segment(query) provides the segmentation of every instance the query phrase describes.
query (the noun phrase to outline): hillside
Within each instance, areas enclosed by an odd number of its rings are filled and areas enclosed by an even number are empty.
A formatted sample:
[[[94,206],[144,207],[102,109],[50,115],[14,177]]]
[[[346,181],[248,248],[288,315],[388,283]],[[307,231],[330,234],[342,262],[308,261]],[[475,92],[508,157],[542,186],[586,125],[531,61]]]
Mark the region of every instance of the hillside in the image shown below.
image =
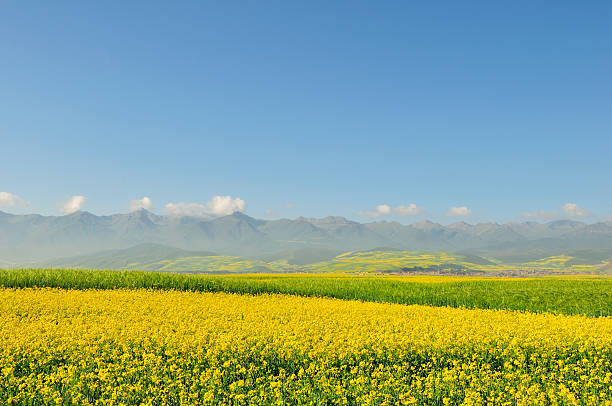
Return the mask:
[[[511,264],[470,254],[439,251],[409,251],[386,248],[370,250],[346,252],[338,255],[328,250],[318,249],[299,249],[284,251],[262,258],[250,258],[217,254],[210,252],[189,251],[156,244],[142,244],[127,249],[102,251],[94,254],[52,260],[29,264],[33,267],[137,270],[185,273],[283,273],[291,272],[328,273],[354,273],[435,274],[470,275],[508,275],[574,273],[597,273],[606,272],[604,261],[595,262],[577,257],[566,255],[539,258],[535,260]]]
[[[298,248],[287,250],[264,256],[261,259],[266,262],[285,262],[291,265],[306,265],[331,260],[341,253],[337,251],[323,248]]]
[[[149,264],[156,263],[170,263],[174,261],[188,257],[196,257],[200,258],[215,255],[214,253],[203,251],[189,251],[166,246],[159,244],[147,243],[149,244],[141,244],[127,249],[107,250],[88,255],[84,255],[39,262],[35,265],[43,267],[66,267],[73,268],[77,267],[95,269],[130,269],[136,267],[145,267]]]

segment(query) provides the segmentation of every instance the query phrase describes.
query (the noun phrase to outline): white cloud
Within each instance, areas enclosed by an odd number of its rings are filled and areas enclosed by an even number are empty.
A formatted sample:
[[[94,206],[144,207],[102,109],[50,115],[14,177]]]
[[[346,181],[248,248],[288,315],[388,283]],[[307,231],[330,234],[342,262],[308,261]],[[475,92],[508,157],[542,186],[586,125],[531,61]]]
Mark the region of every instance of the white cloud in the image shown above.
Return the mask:
[[[210,211],[213,215],[218,216],[229,215],[236,211],[242,212],[246,209],[246,205],[245,201],[239,198],[233,198],[230,196],[215,196],[205,205]]]
[[[181,202],[179,203],[169,203],[164,207],[165,214],[172,216],[183,217],[187,216],[190,217],[211,217],[207,211],[205,206],[200,204],[194,203],[189,203]]]
[[[230,196],[214,196],[211,200],[205,204],[189,203],[182,202],[178,203],[169,203],[166,205],[164,210],[167,215],[182,217],[186,216],[197,217],[218,217],[231,214],[237,211],[241,212],[246,209],[246,205],[245,201],[239,198],[233,198]]]
[[[6,192],[0,192],[0,206],[7,206],[11,207],[14,206],[25,207],[29,206],[29,203],[23,199],[13,194]]]
[[[592,214],[589,210],[582,208],[574,203],[567,203],[561,206],[560,205],[561,212],[545,210],[540,210],[532,212],[523,213],[520,215],[522,218],[533,219],[552,220],[559,219],[566,217],[586,217]]]
[[[422,214],[423,210],[415,204],[413,203],[406,206],[401,205],[394,208],[393,207],[393,212],[399,215],[405,216]]]
[[[152,202],[150,198],[148,197],[143,197],[142,199],[138,200],[134,200],[130,201],[129,206],[130,211],[136,211],[142,209],[149,210],[153,207]]]
[[[60,211],[65,214],[69,214],[81,210],[85,203],[87,199],[83,196],[77,195],[78,196],[73,196],[64,202],[60,204]]]
[[[374,211],[369,210],[357,212],[357,216],[358,215],[362,217],[374,218],[378,218],[385,215],[394,214],[402,216],[416,215],[421,214],[423,210],[413,203],[406,206],[401,205],[394,207],[384,204],[378,205]]]
[[[278,217],[278,213],[274,210],[265,210],[265,214],[268,216],[273,217]]]
[[[380,205],[376,206],[376,211],[382,215],[387,215],[391,213],[391,209],[392,210],[390,206],[385,204]]]
[[[465,206],[461,206],[457,207],[451,207],[447,212],[445,215],[451,217],[464,216],[468,216],[472,214],[471,210]]]
[[[542,210],[537,210],[539,211],[530,212],[526,212],[521,214],[520,217],[527,219],[533,219],[552,220],[557,219],[560,217],[559,213],[558,213],[554,211]]]
[[[577,204],[573,203],[567,203],[563,205],[562,204],[561,209],[570,217],[585,217],[591,215],[591,213],[589,210],[579,207]]]

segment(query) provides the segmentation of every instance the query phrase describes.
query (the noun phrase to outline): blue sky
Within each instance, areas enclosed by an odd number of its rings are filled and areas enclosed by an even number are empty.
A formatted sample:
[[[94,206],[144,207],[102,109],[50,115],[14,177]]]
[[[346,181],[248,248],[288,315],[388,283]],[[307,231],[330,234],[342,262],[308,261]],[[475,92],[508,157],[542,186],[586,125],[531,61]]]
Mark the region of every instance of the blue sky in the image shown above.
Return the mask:
[[[612,2],[541,2],[342,2],[28,2],[8,1],[0,6],[0,193],[0,210],[17,213],[60,214],[60,204],[75,195],[87,198],[74,206],[99,214],[129,211],[129,201],[149,196],[155,212],[163,213],[166,206],[215,212],[212,196],[232,196],[218,207],[246,207],[246,213],[259,218],[341,215],[356,219],[396,220],[407,223],[427,218],[447,223],[459,220],[471,222],[520,220],[525,212],[540,220],[568,215],[594,222],[612,214]],[[453,211],[467,216],[447,216],[451,207],[464,208]]]

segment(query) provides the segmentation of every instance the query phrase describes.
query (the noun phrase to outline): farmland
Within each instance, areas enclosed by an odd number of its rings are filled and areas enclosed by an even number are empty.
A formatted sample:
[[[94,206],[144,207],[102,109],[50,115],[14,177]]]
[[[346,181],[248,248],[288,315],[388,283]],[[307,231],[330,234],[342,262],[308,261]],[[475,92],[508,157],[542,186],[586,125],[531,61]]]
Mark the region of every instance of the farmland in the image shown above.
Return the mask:
[[[610,404],[612,399],[612,279],[600,277],[529,278],[483,278],[428,276],[360,276],[339,274],[245,275],[209,276],[143,272],[32,269],[0,271],[0,398],[4,404],[199,404],[203,405],[410,404],[424,405],[537,404]]]
[[[202,253],[190,252],[152,244],[145,244],[123,250],[113,250],[87,256],[53,260],[30,264],[36,267],[113,269],[190,273],[294,273],[298,272],[315,273],[375,274],[385,273],[406,274],[486,275],[490,276],[568,274],[586,274],[605,273],[610,253],[577,252],[519,260],[510,258],[502,260],[470,254],[441,251],[410,251],[390,249],[379,249],[338,253],[324,250],[324,255],[320,255],[320,251],[296,250],[259,257],[243,257],[206,252]]]
[[[612,278],[603,276],[550,278],[479,278],[473,277],[353,275],[333,274],[263,274],[241,275],[191,275],[156,272],[79,270],[31,269],[27,270],[0,270],[0,286],[9,288],[48,287],[67,289],[114,289],[118,288],[238,293],[245,294],[281,294],[326,297],[350,300],[489,309],[500,309],[600,316],[612,316]]]

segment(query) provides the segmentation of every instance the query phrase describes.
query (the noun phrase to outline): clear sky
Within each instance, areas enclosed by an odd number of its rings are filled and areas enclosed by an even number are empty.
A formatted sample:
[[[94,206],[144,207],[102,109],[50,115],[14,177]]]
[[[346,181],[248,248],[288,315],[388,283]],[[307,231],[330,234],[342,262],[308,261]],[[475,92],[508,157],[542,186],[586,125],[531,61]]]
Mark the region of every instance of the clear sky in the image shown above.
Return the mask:
[[[406,223],[428,218],[446,223],[461,220],[469,222],[522,220],[571,216],[594,222],[612,213],[612,1],[415,2],[315,1],[213,2],[126,2],[4,1],[0,7],[0,194],[0,210],[16,213],[60,214],[61,203],[74,196],[63,212],[78,208],[101,214],[129,211],[129,201],[149,197],[154,213],[169,210],[223,211],[227,207],[245,208],[247,214],[261,218],[340,215],[355,219],[397,220]],[[209,204],[213,196],[232,196]]]

